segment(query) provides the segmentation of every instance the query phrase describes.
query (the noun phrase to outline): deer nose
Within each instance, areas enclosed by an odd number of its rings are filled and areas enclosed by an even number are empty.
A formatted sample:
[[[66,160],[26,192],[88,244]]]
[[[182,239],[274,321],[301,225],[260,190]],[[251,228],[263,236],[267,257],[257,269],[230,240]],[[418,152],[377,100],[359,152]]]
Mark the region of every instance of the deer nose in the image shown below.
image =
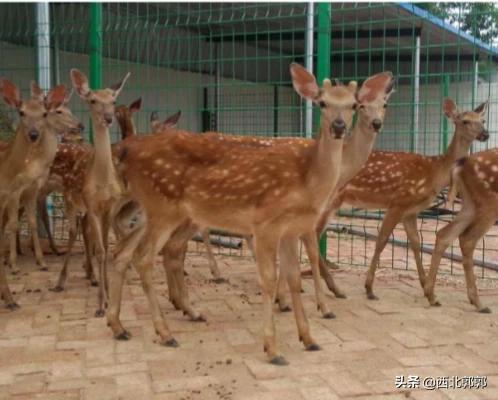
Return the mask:
[[[28,137],[31,142],[36,142],[38,139],[40,135],[37,129],[31,129],[28,133]]]
[[[382,127],[382,121],[379,119],[374,119],[372,122],[372,127],[377,131],[379,131]]]
[[[342,118],[338,118],[333,121],[332,125],[336,138],[338,138],[342,137],[343,134],[346,127],[346,125],[343,119]]]
[[[80,124],[79,122],[77,128],[79,131],[83,131],[85,128],[84,124],[80,122]]]
[[[484,128],[478,136],[477,139],[480,141],[487,141],[489,138],[489,132],[485,129]]]
[[[109,125],[111,125],[113,121],[113,116],[110,114],[105,114],[104,117],[105,122]]]

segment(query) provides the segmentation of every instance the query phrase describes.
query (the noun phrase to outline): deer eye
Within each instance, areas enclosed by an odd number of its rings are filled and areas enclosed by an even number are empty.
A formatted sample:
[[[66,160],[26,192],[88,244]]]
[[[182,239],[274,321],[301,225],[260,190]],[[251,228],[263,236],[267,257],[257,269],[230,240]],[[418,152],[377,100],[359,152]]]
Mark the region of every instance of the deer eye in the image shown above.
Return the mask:
[[[22,111],[19,111],[19,115],[22,117],[26,116],[24,115],[26,114]]]
[[[325,102],[324,101],[320,101],[319,104],[320,108],[325,108],[327,106]]]
[[[360,107],[360,109],[365,109],[365,105],[363,104],[361,104]]]
[[[44,119],[45,118],[49,115],[48,114],[46,111],[43,115]]]
[[[115,105],[116,105],[116,101],[113,101],[112,104]]]
[[[384,103],[383,108],[387,108],[387,103]]]
[[[468,120],[464,120],[463,122],[466,126],[467,124],[468,126],[469,122]]]
[[[93,99],[89,102],[92,104],[96,104],[96,100],[94,99]]]
[[[357,109],[357,103],[355,103],[352,105],[352,109],[355,110]]]
[[[56,113],[58,114],[62,114],[62,111],[61,110],[57,110]]]

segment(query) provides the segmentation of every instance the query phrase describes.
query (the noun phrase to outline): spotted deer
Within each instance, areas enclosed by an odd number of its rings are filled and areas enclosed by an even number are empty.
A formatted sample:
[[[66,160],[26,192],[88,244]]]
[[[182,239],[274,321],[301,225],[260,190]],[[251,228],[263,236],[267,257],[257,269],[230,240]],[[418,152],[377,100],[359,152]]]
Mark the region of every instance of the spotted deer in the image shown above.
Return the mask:
[[[391,72],[384,72],[372,76],[365,80],[357,94],[357,103],[356,108],[358,116],[358,121],[351,133],[350,137],[346,138],[343,151],[343,158],[338,184],[340,188],[359,171],[371,152],[375,139],[382,126],[388,99],[393,92],[394,80]],[[187,247],[188,233],[178,231],[166,245],[167,250],[164,254],[164,264],[167,265],[172,263],[183,264]],[[224,140],[232,140],[253,146],[293,145],[299,140],[304,144],[308,139],[292,139],[284,138],[269,139],[254,137],[233,137],[227,136]],[[185,288],[185,283],[177,282],[171,272],[171,268],[166,268],[170,299],[176,308],[180,308],[181,288]],[[337,297],[346,297],[336,285],[327,268],[320,258],[320,271],[330,289],[334,292]],[[279,293],[277,299],[281,311],[290,311],[291,309],[286,300],[286,280],[282,279],[279,282]],[[318,254],[316,248],[306,234],[302,236],[310,261],[317,264]],[[334,195],[328,201],[328,206],[320,219],[320,223],[317,232],[321,232],[329,215],[336,210],[331,207]],[[332,313],[325,308],[322,312],[324,316],[331,317]],[[245,237],[250,247],[252,241],[250,237]],[[190,229],[192,234],[196,231],[195,227]],[[179,280],[183,280],[183,275],[178,275]],[[186,242],[181,242],[182,237]]]
[[[440,306],[440,302],[435,299],[434,288],[438,269],[443,254],[449,245],[458,237],[463,259],[463,265],[467,288],[467,293],[470,304],[474,305],[480,313],[491,313],[490,307],[483,307],[478,294],[473,267],[473,256],[477,243],[495,223],[498,218],[498,149],[494,148],[489,150],[476,153],[470,156],[459,159],[454,166],[452,172],[453,183],[462,197],[462,208],[454,220],[437,232],[434,252],[432,256],[430,269],[425,283],[424,292],[431,306]]]
[[[451,166],[458,159],[466,155],[474,140],[484,141],[489,137],[482,120],[486,110],[487,103],[482,103],[473,111],[459,112],[454,102],[446,98],[443,102],[443,112],[455,125],[454,135],[446,152],[438,156],[425,156],[411,153],[380,151],[373,151],[362,170],[340,191],[336,200],[336,208],[345,203],[357,207],[371,209],[385,209],[386,212],[380,228],[374,252],[367,275],[365,286],[368,299],[378,299],[372,289],[376,269],[378,265],[380,254],[386,245],[391,232],[398,223],[402,222],[415,258],[420,283],[424,288],[425,274],[422,263],[417,225],[417,214],[429,206],[442,189],[449,184]]]
[[[313,75],[297,64],[292,64],[290,68],[294,88],[303,97],[321,106],[321,115],[319,132],[316,140],[302,145],[257,147],[226,141],[224,135],[199,135],[184,131],[174,131],[167,135],[151,135],[125,139],[120,160],[120,170],[128,183],[132,197],[139,203],[148,222],[117,244],[110,290],[110,305],[107,316],[109,325],[117,339],[128,339],[130,335],[119,321],[122,287],[127,266],[132,263],[139,273],[151,308],[154,326],[165,346],[177,345],[160,310],[152,280],[152,269],[155,256],[173,234],[191,219],[203,226],[210,226],[234,232],[253,236],[257,264],[262,288],[264,324],[264,347],[271,363],[281,365],[287,362],[277,349],[272,305],[277,285],[276,258],[279,251],[283,267],[281,271],[289,282],[299,336],[308,351],[320,349],[311,335],[301,299],[301,285],[298,254],[298,239],[304,233],[314,231],[318,217],[339,175],[346,126],[352,119],[355,103],[356,82],[352,82],[347,86],[332,86],[330,80],[324,80],[322,88],[319,88]]]
[[[8,308],[13,309],[17,307],[8,286],[3,262],[5,246],[8,242],[12,266],[12,253],[16,254],[16,236],[21,198],[24,192],[38,185],[46,178],[49,167],[54,158],[57,145],[57,133],[67,127],[68,119],[74,125],[77,121],[72,117],[67,119],[57,112],[64,103],[66,92],[63,85],[59,85],[50,90],[43,100],[35,98],[23,101],[17,86],[4,78],[0,82],[0,91],[6,104],[15,109],[19,115],[19,124],[12,142],[5,148],[0,159],[0,288],[2,296]],[[7,222],[3,223],[6,216]]]
[[[73,214],[81,210],[85,213],[88,223],[90,235],[89,240],[91,247],[94,247],[97,260],[99,281],[98,306],[95,315],[99,317],[104,316],[104,304],[107,298],[107,284],[108,232],[116,211],[122,206],[119,202],[122,197],[124,189],[115,169],[112,157],[109,129],[114,117],[116,100],[130,74],[128,73],[120,82],[105,89],[91,90],[86,76],[78,70],[72,68],[70,75],[74,90],[89,106],[94,136],[94,146],[89,156],[83,156],[82,160],[85,164],[85,168],[77,168],[81,176],[71,174],[70,179],[74,179],[72,186],[65,185],[65,195],[70,195],[72,198],[71,202],[74,207]],[[59,277],[60,283],[62,272],[65,270],[64,266]],[[86,251],[88,257],[92,252]],[[70,217],[74,221],[76,217]],[[75,233],[75,228],[71,230]]]

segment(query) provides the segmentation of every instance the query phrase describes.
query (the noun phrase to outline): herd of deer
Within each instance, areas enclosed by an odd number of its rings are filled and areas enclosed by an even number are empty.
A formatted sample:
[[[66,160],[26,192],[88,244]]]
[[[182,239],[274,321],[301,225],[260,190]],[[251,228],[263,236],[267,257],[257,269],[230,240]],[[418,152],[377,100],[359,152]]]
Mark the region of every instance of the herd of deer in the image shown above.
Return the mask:
[[[372,288],[379,257],[396,225],[402,222],[415,257],[420,282],[431,305],[438,305],[434,292],[435,279],[442,254],[455,238],[459,237],[470,302],[481,312],[490,312],[480,302],[475,284],[472,261],[476,243],[498,218],[498,151],[493,149],[467,156],[472,141],[488,139],[483,119],[487,104],[483,103],[473,111],[460,112],[452,100],[444,99],[443,112],[456,126],[450,146],[443,155],[430,157],[400,152],[372,151],[376,137],[383,125],[388,100],[393,91],[394,79],[390,71],[370,76],[359,88],[355,81],[345,84],[325,79],[319,88],[314,76],[298,64],[291,63],[290,70],[293,86],[301,97],[320,107],[320,126],[315,139],[236,136],[210,132],[198,134],[175,128],[179,113],[164,122],[152,117],[150,135],[137,135],[131,114],[140,108],[140,99],[129,106],[114,106],[129,74],[120,82],[106,89],[91,90],[86,76],[74,68],[70,73],[73,89],[89,106],[94,138],[93,147],[76,141],[83,127],[68,108],[69,95],[61,84],[46,93],[33,83],[29,100],[23,100],[17,87],[5,78],[0,81],[3,100],[19,114],[19,124],[12,142],[0,144],[0,290],[7,307],[13,310],[18,307],[9,289],[5,265],[16,271],[16,236],[20,210],[24,209],[31,232],[37,264],[45,268],[36,227],[36,210],[50,192],[57,191],[64,195],[66,215],[69,221],[69,246],[58,281],[52,291],[64,290],[71,250],[77,235],[78,219],[81,215],[86,257],[86,273],[92,284],[99,286],[97,316],[103,316],[107,305],[107,321],[116,339],[127,340],[131,335],[120,322],[120,305],[126,270],[131,265],[137,270],[150,305],[154,327],[164,346],[178,346],[160,309],[152,278],[152,270],[156,256],[161,250],[172,304],[196,321],[205,319],[190,303],[183,270],[188,240],[201,229],[208,245],[210,227],[244,235],[257,262],[263,302],[264,347],[271,364],[287,364],[277,347],[272,304],[276,299],[282,312],[291,308],[286,297],[289,290],[300,339],[308,351],[320,349],[311,335],[301,296],[301,274],[298,253],[299,240],[303,240],[310,262],[317,305],[324,318],[335,317],[328,307],[320,276],[336,297],[346,297],[336,285],[325,261],[319,255],[317,242],[331,215],[345,202],[360,207],[386,210],[365,284],[368,299],[376,299]],[[452,222],[439,231],[429,274],[425,275],[420,254],[417,216],[449,183],[462,194],[463,208]],[[122,131],[122,141],[111,145],[109,128],[116,116]],[[112,258],[107,245],[111,226],[118,240]],[[210,269],[217,280],[222,277],[210,252]],[[93,258],[97,261],[98,281],[94,275]],[[64,134],[67,142],[58,144],[59,134]]]

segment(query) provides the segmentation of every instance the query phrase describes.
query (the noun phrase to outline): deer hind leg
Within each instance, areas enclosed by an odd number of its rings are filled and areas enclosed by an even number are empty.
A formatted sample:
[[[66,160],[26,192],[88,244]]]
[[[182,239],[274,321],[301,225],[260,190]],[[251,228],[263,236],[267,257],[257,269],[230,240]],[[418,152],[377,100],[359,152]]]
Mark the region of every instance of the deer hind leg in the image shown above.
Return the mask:
[[[49,217],[46,204],[46,200],[47,196],[39,195],[37,201],[37,210],[44,227],[45,231],[46,231],[50,249],[56,256],[61,254],[58,249],[56,245],[50,228],[50,224]]]
[[[83,217],[79,218],[79,223],[81,224],[81,228],[82,234],[85,253],[85,263],[83,267],[86,273],[86,279],[90,279],[91,286],[98,287],[98,282],[95,276],[93,265],[93,256],[94,250],[93,245],[91,239],[91,231],[86,214]]]
[[[465,203],[461,212],[457,215],[453,221],[437,232],[436,237],[436,241],[431,261],[431,265],[426,280],[424,288],[424,294],[431,306],[438,306],[442,305],[437,300],[434,291],[437,274],[441,259],[445,251],[457,237],[461,235],[464,230],[469,226],[473,219],[474,213],[474,209]]]
[[[13,310],[19,307],[17,303],[15,302],[9,287],[8,284],[7,277],[5,269],[6,266],[4,261],[6,249],[4,239],[5,239],[4,228],[4,219],[3,221],[4,213],[4,209],[0,208],[0,292],[1,296],[5,303],[7,308]]]
[[[212,246],[210,240],[210,233],[209,228],[206,228],[201,231],[202,238],[208,257],[209,268],[213,277],[213,281],[216,283],[222,283],[226,282],[226,279],[222,278],[215,258],[212,250]]]
[[[476,285],[476,281],[473,268],[473,256],[478,241],[482,238],[495,222],[495,218],[484,215],[475,220],[459,237],[460,248],[462,252],[463,262],[462,262],[465,274],[467,288],[468,298],[471,304],[475,306],[480,313],[491,313],[490,307],[483,307],[481,303]]]
[[[379,298],[373,293],[373,282],[375,277],[375,273],[378,266],[381,252],[383,251],[394,228],[400,220],[401,216],[401,212],[396,209],[388,209],[384,217],[376,242],[375,251],[370,264],[365,283],[365,287],[368,299],[375,300]]]
[[[17,266],[17,254],[16,243],[18,228],[18,214],[20,203],[20,198],[17,194],[7,206],[7,222],[4,229],[4,236],[7,241],[9,245],[9,263],[13,274],[17,274],[19,270]]]
[[[418,229],[417,224],[417,214],[407,216],[403,220],[403,224],[407,235],[408,241],[414,255],[415,260],[420,283],[422,288],[424,288],[426,279],[421,256],[421,247]]]
[[[115,250],[115,256],[110,271],[109,303],[109,307],[107,311],[107,318],[108,324],[113,332],[115,339],[120,340],[128,340],[132,335],[126,330],[125,330],[120,321],[120,313],[122,297],[122,290],[127,269],[131,262],[135,251],[145,233],[145,225],[133,231],[119,241]]]
[[[28,225],[30,229],[31,233],[35,257],[37,263],[44,271],[48,270],[47,266],[45,263],[40,243],[38,234],[38,230],[36,218],[36,212],[37,196],[38,190],[36,192],[29,196],[26,202],[25,206],[25,210],[27,218]]]
[[[308,256],[312,272],[312,279],[313,277],[317,307],[322,314],[323,318],[330,319],[336,316],[329,310],[322,286],[319,263],[320,257],[318,251],[318,243],[316,235],[314,231],[310,231],[302,237]]]

